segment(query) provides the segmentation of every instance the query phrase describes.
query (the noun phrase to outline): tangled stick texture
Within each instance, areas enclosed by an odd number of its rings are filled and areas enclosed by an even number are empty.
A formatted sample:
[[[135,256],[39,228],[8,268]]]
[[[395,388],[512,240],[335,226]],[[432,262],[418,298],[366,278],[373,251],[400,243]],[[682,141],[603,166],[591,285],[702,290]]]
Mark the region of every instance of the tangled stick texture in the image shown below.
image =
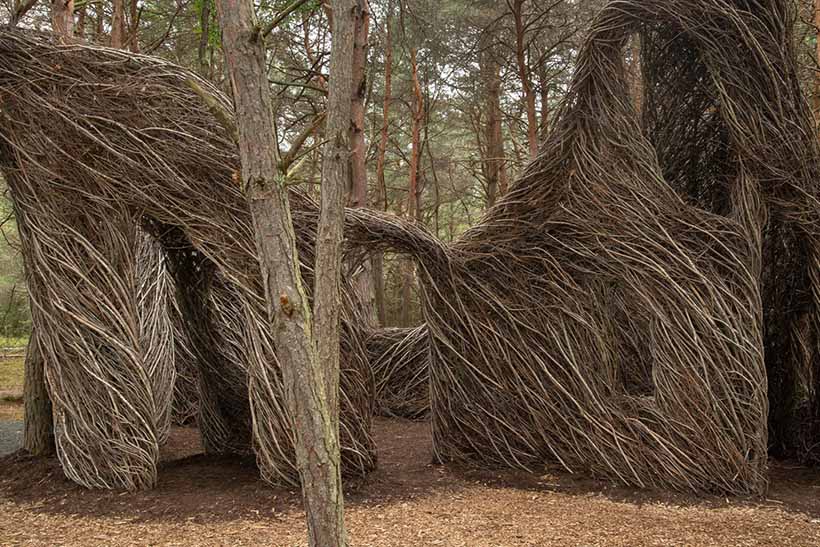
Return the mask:
[[[421,419],[429,416],[430,408],[429,385],[429,349],[428,334],[426,325],[414,328],[387,328],[374,331],[366,340],[366,347],[375,378],[377,411],[384,416],[393,416],[414,419]]]
[[[817,338],[817,146],[796,78],[786,0],[614,0],[603,10],[579,55],[577,72],[539,156],[481,223],[447,246],[421,228],[373,211],[348,210],[346,224],[348,262],[354,264],[372,250],[389,249],[416,257],[424,288],[434,448],[437,458],[540,470],[553,463],[633,485],[740,494],[764,492],[767,482],[767,355],[772,383],[780,382],[770,415],[801,416],[794,394],[813,383]],[[175,284],[182,321],[200,380],[200,426],[209,451],[255,451],[266,479],[295,481],[291,425],[285,410],[245,202],[232,181],[238,167],[234,144],[189,84],[193,79],[228,110],[230,104],[204,81],[166,62],[103,48],[57,45],[40,35],[0,30],[0,128],[2,165],[15,199],[34,304],[33,320],[44,337],[48,379],[56,409],[60,455],[68,476],[88,485],[142,487],[154,483],[157,447],[163,434],[168,388],[152,370],[140,335],[139,270],[134,254],[142,229],[159,242]],[[345,292],[341,425],[346,470],[364,472],[373,465],[369,426],[374,388],[359,317],[348,286]],[[643,124],[630,96],[624,53],[631,35],[645,37]],[[309,199],[292,191],[293,211],[304,265],[311,264],[318,209]],[[679,71],[688,84],[665,79],[667,71]]]
[[[799,86],[791,25],[795,18],[784,2],[734,2],[732,10],[724,10],[725,3],[686,2],[670,11],[669,7],[649,6],[643,12],[632,9],[633,17],[652,17],[642,31],[644,90],[642,117],[644,131],[655,148],[665,180],[691,205],[740,221],[761,257],[759,280],[762,298],[764,345],[768,382],[770,452],[781,457],[795,457],[814,462],[820,461],[820,359],[818,344],[820,249],[818,207],[820,176],[815,123]]]
[[[263,477],[271,482],[297,482],[292,431],[274,351],[248,208],[241,190],[233,182],[239,166],[235,145],[199,95],[191,90],[191,82],[211,93],[224,110],[232,107],[220,93],[188,71],[161,60],[117,50],[83,45],[60,45],[49,35],[5,29],[0,31],[0,160],[14,200],[31,291],[34,322],[41,331],[47,381],[54,404],[57,447],[65,472],[71,479],[90,487],[144,489],[155,484],[158,447],[167,433],[176,355],[191,349],[199,382],[199,421],[206,449],[213,452],[255,452]],[[370,432],[375,386],[363,346],[364,333],[346,285],[343,306],[341,437],[345,473],[362,475],[376,462]],[[306,265],[313,263],[314,224],[297,223],[300,255]],[[171,280],[175,286],[180,321],[162,304]],[[317,209],[311,201],[294,192],[294,209]],[[162,257],[140,258],[158,251],[144,246],[159,245]],[[310,267],[303,268],[308,287],[312,285]],[[173,336],[174,324],[183,328],[183,337]]]
[[[762,247],[761,185],[773,175],[755,169],[782,158],[751,159],[759,151],[741,141],[734,150],[737,173],[728,179],[728,213],[718,214],[684,203],[665,176],[651,142],[644,136],[629,90],[623,52],[632,34],[657,27],[685,34],[698,45],[696,63],[704,63],[720,92],[720,116],[738,116],[738,137],[757,138],[759,111],[778,106],[762,103],[756,96],[739,103],[737,96],[760,86],[772,93],[791,91],[785,36],[771,27],[782,6],[776,1],[766,8],[719,0],[637,1],[612,1],[599,16],[581,52],[569,94],[538,156],[506,196],[438,262],[419,255],[426,286],[428,326],[431,334],[431,391],[435,453],[442,460],[465,460],[537,470],[552,460],[573,471],[585,471],[633,485],[743,494],[764,492],[767,482],[767,395],[762,336],[763,320],[760,290]],[[750,58],[740,66],[719,65],[727,49]],[[734,76],[749,71],[758,82],[737,90]],[[795,136],[774,130],[767,137],[789,142]],[[807,185],[809,171],[788,172]],[[794,120],[785,118],[777,128],[786,129]],[[788,116],[805,115],[804,111],[786,111]]]

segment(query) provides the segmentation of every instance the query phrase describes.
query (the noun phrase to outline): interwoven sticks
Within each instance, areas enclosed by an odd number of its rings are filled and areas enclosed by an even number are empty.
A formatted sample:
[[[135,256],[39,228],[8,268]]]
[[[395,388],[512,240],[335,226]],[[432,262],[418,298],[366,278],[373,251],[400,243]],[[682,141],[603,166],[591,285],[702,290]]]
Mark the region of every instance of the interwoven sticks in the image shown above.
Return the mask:
[[[705,5],[685,17],[683,12],[647,27],[643,35],[645,98],[642,118],[645,132],[655,147],[665,178],[689,203],[721,215],[737,218],[746,225],[757,248],[763,247],[760,282],[763,304],[765,357],[768,380],[770,451],[778,456],[817,460],[820,456],[820,401],[817,397],[820,378],[818,343],[818,187],[819,177],[816,127],[798,84],[791,26],[795,16],[787,11],[785,3],[734,2],[738,9],[721,14],[716,7]]]
[[[366,346],[370,361],[376,380],[376,397],[378,411],[383,415],[417,419],[427,417],[430,411],[429,382],[429,345],[426,325],[414,328],[387,328],[374,331],[367,339]]]
[[[761,150],[751,145],[758,136],[758,111],[779,107],[750,93],[759,87],[785,95],[797,86],[789,77],[785,35],[772,32],[767,23],[781,14],[778,1],[752,13],[720,0],[673,1],[613,1],[598,18],[581,54],[569,95],[536,161],[484,221],[451,246],[443,263],[418,254],[426,289],[432,349],[431,388],[435,451],[441,460],[465,460],[538,470],[550,462],[635,485],[742,494],[762,492],[766,487],[767,406],[762,337],[763,321],[759,284],[762,256],[760,179],[783,158],[751,158]],[[729,214],[725,217],[683,204],[666,179],[651,144],[644,136],[629,92],[623,53],[629,37],[638,30],[672,25],[699,45],[694,62],[705,63],[721,94],[721,114],[736,121],[733,159],[740,164],[728,195]],[[784,130],[795,120],[805,128],[805,110],[786,109],[767,137],[786,143],[795,138]],[[749,58],[741,65],[717,64],[729,56]],[[792,176],[807,184],[810,171],[797,168]],[[738,79],[741,72],[759,80],[753,85]],[[690,107],[679,99],[673,108]]]
[[[156,336],[140,336],[138,245],[142,229],[160,243],[175,285],[186,338],[196,356],[200,385],[200,423],[206,447],[212,451],[255,451],[263,477],[272,481],[294,483],[297,479],[289,417],[283,406],[282,389],[272,343],[249,214],[244,197],[234,181],[239,165],[234,143],[188,83],[194,79],[229,111],[231,106],[219,92],[187,71],[161,60],[112,49],[75,44],[61,47],[48,35],[4,29],[0,33],[0,156],[19,218],[37,328],[42,329],[47,378],[55,409],[58,451],[67,475],[85,486],[143,488],[155,483],[158,446],[166,428],[168,389],[152,380],[151,348],[142,347]],[[362,345],[363,336],[349,297],[345,297],[342,358],[341,437],[345,472],[361,474],[375,465],[370,427],[375,387]],[[312,264],[313,226],[296,226],[304,264]],[[313,203],[294,193],[294,208],[317,209]]]

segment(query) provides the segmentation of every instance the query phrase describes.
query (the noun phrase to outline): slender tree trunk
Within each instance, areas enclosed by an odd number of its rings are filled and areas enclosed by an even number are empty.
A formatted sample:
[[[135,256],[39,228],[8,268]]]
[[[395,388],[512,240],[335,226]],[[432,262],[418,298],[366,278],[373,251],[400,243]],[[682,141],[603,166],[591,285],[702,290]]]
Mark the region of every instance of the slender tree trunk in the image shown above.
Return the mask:
[[[388,0],[387,13],[385,21],[385,64],[383,112],[382,124],[377,159],[377,206],[386,211],[388,207],[385,173],[386,159],[386,153],[389,137],[389,126],[390,108],[392,100],[392,73],[393,55],[392,32],[392,3]],[[383,327],[386,323],[386,314],[384,282],[383,253],[379,252],[374,256],[373,261],[374,288],[377,312],[380,323]]]
[[[419,170],[421,155],[421,133],[424,110],[423,99],[418,71],[417,48],[411,47],[410,52],[413,97],[412,104],[412,140],[409,173],[407,217],[418,222],[420,215],[418,184],[419,180]],[[410,326],[411,320],[411,305],[412,287],[414,283],[414,263],[410,260],[406,260],[404,264],[404,276],[402,292],[402,303],[401,318],[403,326]]]
[[[111,40],[110,45],[114,48],[123,48],[125,41],[125,21],[124,0],[113,0],[113,10],[111,26]]]
[[[485,174],[487,187],[487,206],[490,207],[495,204],[498,195],[506,192],[507,183],[506,178],[505,156],[502,127],[501,94],[501,67],[494,54],[493,35],[488,29],[481,34],[479,57],[480,70],[484,89],[486,122],[484,127],[485,139],[484,154],[485,154],[483,170]]]
[[[538,73],[541,103],[540,122],[540,128],[543,132],[548,127],[550,120],[550,84],[549,77],[547,72],[546,63],[543,62],[539,64],[537,69]]]
[[[52,29],[60,37],[62,41],[68,42],[73,40],[74,32],[74,0],[53,0],[51,6]]]
[[[104,12],[103,8],[101,4],[97,4],[95,7],[95,15],[94,38],[94,43],[102,43],[102,39],[104,32]]]
[[[209,43],[212,0],[204,0],[201,8],[200,17],[200,38],[198,48],[198,56],[199,72],[201,76],[207,78],[210,72],[209,60],[207,55],[208,51]]]
[[[77,10],[77,18],[75,35],[81,40],[84,41],[85,37],[87,10],[87,5],[83,5],[82,7]]]
[[[523,0],[514,0],[511,6],[515,24],[516,44],[515,48],[517,67],[525,102],[527,118],[527,130],[530,159],[535,158],[538,151],[538,125],[536,109],[536,98],[533,88],[530,70],[527,59],[527,50],[525,42],[526,34],[523,12]]]
[[[45,456],[54,452],[53,420],[51,402],[47,391],[44,372],[44,364],[37,337],[37,332],[32,331],[26,354],[24,384],[24,400],[25,412],[23,448],[32,454],[38,456]]]
[[[140,51],[139,42],[139,22],[140,14],[138,9],[137,0],[129,0],[129,20],[130,24],[129,35],[129,45],[130,51],[137,53]]]
[[[370,19],[368,0],[357,0],[359,16],[355,22],[355,42],[352,61],[353,92],[351,106],[351,115],[350,136],[352,150],[351,155],[352,185],[351,206],[356,207],[368,207],[367,192],[368,188],[366,159],[367,147],[365,137],[365,107],[367,91],[366,69]],[[363,308],[365,320],[371,325],[376,324],[375,309],[375,299],[372,268],[372,258],[365,261],[354,284]]]
[[[333,547],[347,544],[344,526],[338,431],[339,319],[338,301],[345,188],[349,180],[349,130],[352,83],[350,60],[353,48],[354,0],[334,2],[335,9],[328,119],[321,218],[317,242],[315,303],[316,325],[312,325],[312,315],[301,279],[295,237],[284,178],[279,170],[264,42],[257,24],[252,0],[218,0],[217,9],[223,33],[223,45],[234,92],[243,183],[248,196],[272,324],[275,345],[285,387],[287,403],[295,426],[295,447],[306,510],[310,545],[314,547]]]

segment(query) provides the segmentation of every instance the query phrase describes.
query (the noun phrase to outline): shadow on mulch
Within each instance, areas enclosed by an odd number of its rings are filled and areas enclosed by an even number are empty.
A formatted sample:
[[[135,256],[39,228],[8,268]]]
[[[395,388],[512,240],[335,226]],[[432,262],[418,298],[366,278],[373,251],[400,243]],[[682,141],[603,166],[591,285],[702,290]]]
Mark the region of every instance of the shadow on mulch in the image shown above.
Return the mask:
[[[301,510],[301,496],[295,489],[274,488],[261,482],[253,458],[219,457],[202,454],[196,429],[176,428],[164,450],[157,489],[135,493],[87,490],[67,480],[55,458],[33,458],[21,452],[0,459],[0,496],[16,503],[26,503],[36,511],[67,515],[112,517],[133,522],[170,521],[215,522],[258,518],[266,520]],[[500,489],[504,488],[592,497],[604,497],[614,501],[638,505],[655,504],[717,508],[732,506],[770,507],[820,518],[820,470],[797,467],[776,462],[772,464],[770,492],[765,500],[692,496],[647,490],[636,490],[551,470],[540,476],[514,471],[493,471],[431,464],[430,424],[380,418],[376,420],[375,434],[379,448],[379,469],[364,480],[346,484],[346,504],[350,507],[383,505],[422,498],[442,492],[453,493],[478,485]]]

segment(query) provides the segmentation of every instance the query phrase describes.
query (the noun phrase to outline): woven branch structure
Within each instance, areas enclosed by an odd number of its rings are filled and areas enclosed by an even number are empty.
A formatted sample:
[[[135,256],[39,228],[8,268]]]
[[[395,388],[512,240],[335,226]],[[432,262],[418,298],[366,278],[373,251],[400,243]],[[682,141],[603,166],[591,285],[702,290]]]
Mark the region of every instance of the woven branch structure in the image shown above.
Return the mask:
[[[294,484],[297,480],[292,430],[272,342],[248,207],[235,181],[239,165],[235,145],[190,83],[210,92],[225,110],[232,108],[223,95],[188,71],[158,59],[105,48],[81,45],[60,46],[48,35],[4,29],[0,33],[0,159],[14,201],[33,304],[33,321],[41,335],[48,387],[53,400],[58,454],[68,477],[88,487],[141,489],[155,485],[159,446],[168,433],[176,359],[195,360],[199,423],[208,452],[256,453],[263,479]],[[342,354],[341,437],[344,473],[362,475],[375,465],[374,448],[370,433],[375,387],[363,345],[365,332],[345,285]],[[298,221],[299,250],[305,264],[312,264],[316,225]],[[313,203],[294,192],[294,209],[317,209]],[[307,286],[312,286],[309,267],[304,269]],[[169,305],[168,295],[176,292],[176,304]]]
[[[375,250],[388,249],[414,256],[423,285],[426,328],[369,344],[387,349],[390,372],[416,379],[422,368],[403,364],[404,357],[427,348],[434,453],[440,459],[540,470],[553,464],[634,485],[737,494],[762,493],[767,486],[768,421],[782,446],[810,446],[814,434],[818,283],[818,150],[810,113],[798,87],[786,0],[614,0],[602,11],[581,51],[567,99],[555,117],[539,156],[483,221],[447,246],[422,228],[371,210],[350,210],[346,222],[348,264]],[[176,324],[196,361],[200,428],[209,451],[255,452],[265,479],[294,482],[291,425],[284,407],[245,201],[235,184],[238,162],[234,144],[189,84],[193,80],[228,110],[229,101],[189,72],[159,60],[98,47],[57,45],[42,35],[0,30],[0,159],[15,201],[34,306],[33,319],[42,340],[56,416],[59,453],[68,476],[90,486],[148,487],[156,480],[156,456],[168,419],[169,386],[176,367],[158,363],[152,354],[181,352],[160,333]],[[343,332],[342,437],[346,470],[361,473],[374,465],[368,424],[374,407],[374,379],[366,358],[365,329],[346,286]],[[139,295],[154,292],[150,265],[135,258],[145,233],[158,243],[175,286],[181,320],[158,318],[160,304]],[[300,193],[292,192],[294,218],[308,287],[318,209]],[[624,54],[630,38],[643,36],[646,93],[640,116],[630,95]],[[776,431],[778,424],[790,424],[795,432]],[[382,393],[391,382],[382,368]]]
[[[414,328],[387,328],[374,331],[366,340],[366,346],[376,383],[376,394],[377,412],[385,416],[392,416],[413,419],[420,419],[428,417],[430,410],[429,381],[429,348],[428,335],[426,325]]]

